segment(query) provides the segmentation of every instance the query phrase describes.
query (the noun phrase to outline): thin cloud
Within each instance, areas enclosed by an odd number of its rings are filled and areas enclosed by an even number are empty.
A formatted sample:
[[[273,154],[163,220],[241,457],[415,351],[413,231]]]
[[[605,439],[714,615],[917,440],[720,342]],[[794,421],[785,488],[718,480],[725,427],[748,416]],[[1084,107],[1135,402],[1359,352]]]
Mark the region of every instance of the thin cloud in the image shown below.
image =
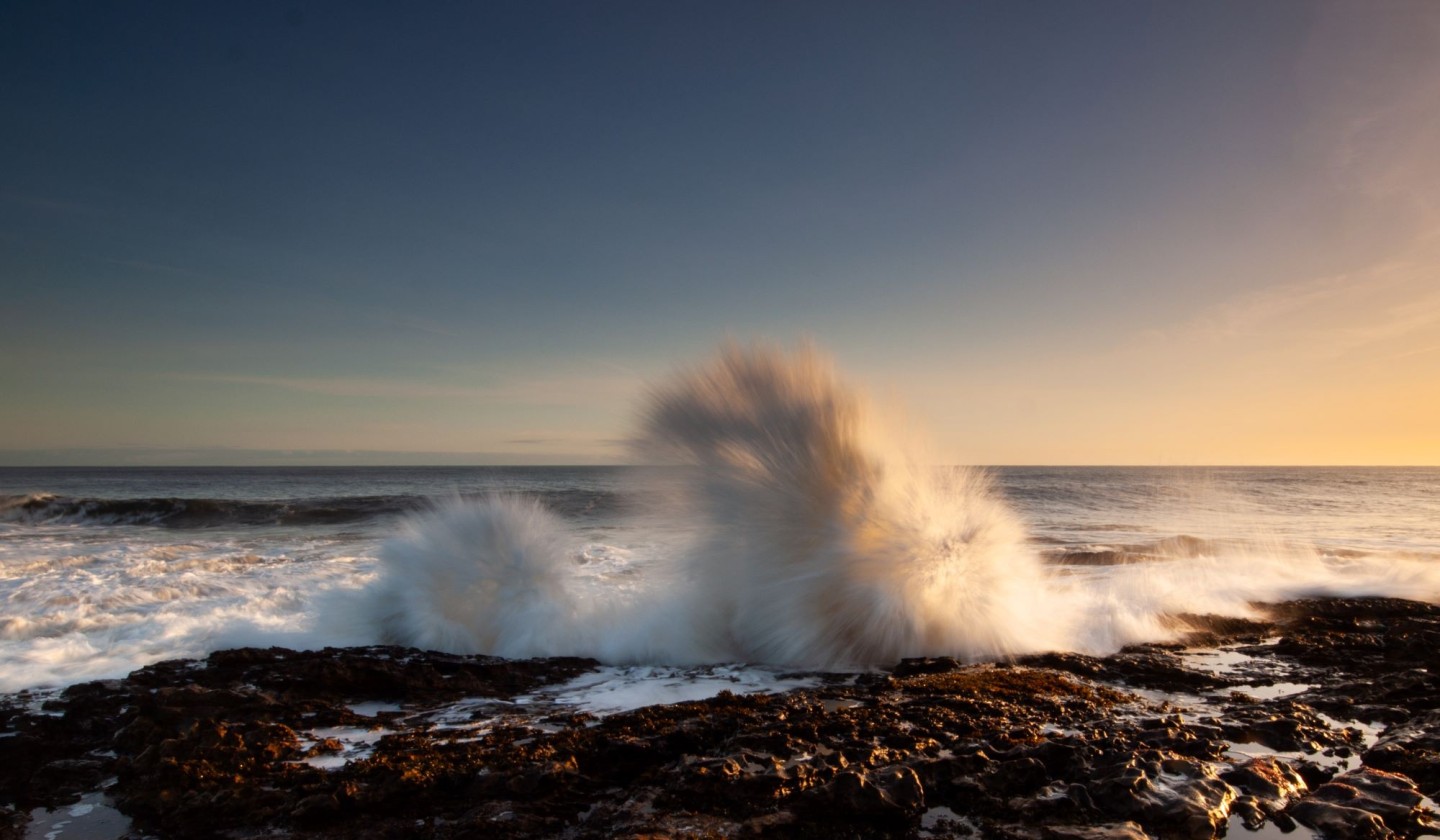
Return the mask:
[[[1396,340],[1440,326],[1440,292],[1431,295],[1386,308],[1376,320],[1345,329],[1336,337],[1337,347],[1346,350],[1352,350]]]
[[[1273,286],[1229,297],[1190,319],[1165,328],[1146,330],[1139,338],[1148,343],[1232,347],[1260,342],[1283,342],[1290,350],[1319,358],[1336,358],[1394,342],[1409,340],[1440,327],[1440,292],[1434,291],[1434,278],[1440,270],[1440,237],[1430,234],[1417,238],[1403,253],[1365,269],[1341,275]]]
[[[1427,354],[1440,352],[1440,344],[1412,349],[1392,355],[1388,358],[1393,361]]]
[[[577,447],[584,449],[599,448],[613,448],[630,445],[632,441],[626,439],[606,438],[595,438],[583,436],[570,436],[562,434],[542,435],[518,436],[501,441],[506,445],[525,446],[554,447],[558,446]]]
[[[627,378],[591,377],[540,378],[485,385],[438,383],[421,380],[360,377],[298,377],[234,374],[170,373],[163,378],[180,381],[262,387],[339,397],[390,399],[486,401],[528,405],[584,405],[612,399],[618,394],[627,394],[638,385]]]
[[[340,377],[333,378],[214,374],[169,374],[167,378],[186,381],[265,387],[332,396],[351,397],[423,399],[476,399],[494,394],[490,389],[445,385],[390,379]]]
[[[1264,329],[1294,314],[1311,310],[1333,300],[1352,294],[1358,289],[1372,285],[1372,279],[1348,274],[1281,285],[1243,294],[1219,304],[1179,329],[1179,334],[1219,341],[1232,339]]]

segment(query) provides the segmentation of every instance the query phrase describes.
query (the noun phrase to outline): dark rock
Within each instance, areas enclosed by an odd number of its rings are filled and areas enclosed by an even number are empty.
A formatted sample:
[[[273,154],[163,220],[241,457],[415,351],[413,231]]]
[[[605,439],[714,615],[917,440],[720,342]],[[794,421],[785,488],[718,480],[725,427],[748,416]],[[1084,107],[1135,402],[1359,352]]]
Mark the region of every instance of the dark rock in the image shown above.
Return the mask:
[[[1404,776],[1368,768],[1362,768],[1338,776],[1320,787],[1299,804],[1322,803],[1362,810],[1381,819],[1391,830],[1403,833],[1414,829],[1422,816],[1417,809],[1423,798],[1411,780]],[[1291,809],[1296,818],[1306,822],[1301,811]]]
[[[1298,772],[1283,761],[1270,757],[1263,757],[1250,760],[1223,773],[1221,777],[1227,782],[1260,799],[1275,803],[1282,803],[1307,791],[1308,785]]]
[[[1420,833],[1436,833],[1429,823],[1429,816],[1419,808],[1422,796],[1409,779],[1403,776],[1367,768],[1363,768],[1340,775],[1316,789],[1312,794],[1289,808],[1288,813],[1301,822],[1330,837],[1359,838],[1412,837]]]
[[[849,771],[840,773],[834,780],[818,790],[816,800],[828,807],[835,807],[844,812],[861,816],[900,819],[917,813],[925,807],[924,788],[915,772],[907,767],[891,767],[869,773]]]
[[[1303,824],[1321,833],[1324,837],[1336,840],[1386,840],[1395,836],[1378,816],[1365,810],[1315,799],[1306,799],[1291,807],[1287,813]]]
[[[933,658],[914,658],[901,660],[890,672],[896,677],[907,677],[925,674],[945,673],[957,670],[963,667],[962,663],[952,657],[937,657]]]
[[[994,763],[990,769],[988,781],[990,787],[1002,796],[1009,796],[1034,791],[1049,782],[1049,774],[1044,764],[1035,758],[1026,757],[1013,760]]]
[[[318,793],[301,799],[290,812],[289,817],[296,823],[303,826],[314,826],[333,821],[340,813],[340,803],[334,795],[330,794]]]
[[[1401,773],[1413,779],[1425,794],[1432,797],[1440,796],[1440,711],[1432,710],[1406,721],[1387,728],[1374,746],[1364,754],[1363,760],[1366,765],[1383,770]]]
[[[1171,652],[1160,646],[1139,646],[1104,659],[1066,653],[1022,657],[1019,661],[1026,665],[1066,671],[1095,680],[1111,681],[1131,686],[1167,691],[1196,693],[1241,684],[1237,679],[1188,668]]]
[[[1045,826],[1040,833],[1042,840],[1148,840],[1148,835],[1137,823],[1128,822],[1110,823],[1086,826],[1073,825],[1065,826]]]
[[[1101,808],[1121,817],[1131,818],[1143,824],[1163,827],[1167,832],[1186,837],[1211,837],[1225,824],[1231,805],[1238,795],[1235,789],[1219,779],[1210,764],[1189,759],[1129,760],[1114,772],[1091,786],[1091,793]]]
[[[1268,703],[1247,703],[1231,704],[1226,707],[1227,717],[1221,727],[1228,740],[1244,743],[1256,743],[1279,752],[1316,753],[1326,749],[1355,747],[1359,745],[1359,731],[1354,729],[1336,730],[1316,714],[1312,707],[1289,700],[1281,700]]]
[[[278,836],[317,838],[707,836],[850,838],[907,836],[971,826],[987,837],[1050,840],[1211,838],[1233,825],[1292,827],[1290,813],[1329,837],[1414,837],[1427,831],[1413,779],[1434,790],[1440,736],[1431,633],[1440,632],[1440,609],[1394,601],[1353,599],[1278,605],[1274,622],[1185,619],[1207,641],[1245,642],[1247,685],[1268,679],[1322,686],[1290,699],[1268,700],[1226,692],[1238,679],[1196,670],[1178,645],[1146,645],[1104,658],[1055,653],[999,665],[964,665],[946,657],[904,661],[887,673],[818,676],[814,688],[777,695],[733,695],[599,716],[553,708],[529,715],[508,700],[592,669],[588,659],[510,661],[379,647],[304,652],[250,649],[220,652],[201,662],[159,662],[121,680],[73,686],[37,714],[30,699],[0,700],[0,832],[21,832],[30,807],[62,805],[115,777],[109,796],[135,823],[134,835],[160,838]],[[1340,720],[1388,720],[1385,736],[1363,755],[1368,768],[1339,775],[1319,758],[1359,754],[1363,733],[1315,713],[1319,708]],[[464,698],[488,724],[484,730],[435,727],[425,714]],[[1199,717],[1178,700],[1147,701],[1117,686],[1187,692],[1219,690]],[[1316,758],[1236,759],[1229,742],[1257,743],[1280,752],[1316,753]],[[351,706],[366,701],[402,702],[406,711],[362,717]],[[371,732],[366,751],[352,753],[329,729]],[[323,770],[304,759],[331,756]]]

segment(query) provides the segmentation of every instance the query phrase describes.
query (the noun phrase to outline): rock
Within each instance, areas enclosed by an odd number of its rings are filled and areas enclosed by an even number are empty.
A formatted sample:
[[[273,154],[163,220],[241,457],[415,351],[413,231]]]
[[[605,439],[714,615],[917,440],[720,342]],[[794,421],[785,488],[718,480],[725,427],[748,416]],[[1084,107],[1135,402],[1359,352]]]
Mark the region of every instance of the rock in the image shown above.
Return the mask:
[[[1387,728],[1374,746],[1364,754],[1363,760],[1366,765],[1383,770],[1402,773],[1414,780],[1425,794],[1432,797],[1440,796],[1440,711],[1431,710],[1406,721]]]
[[[840,809],[844,812],[866,817],[899,818],[915,814],[924,809],[925,799],[923,786],[914,771],[907,767],[892,767],[870,773],[850,771],[842,772],[831,782],[818,790],[817,802]]]
[[[1325,804],[1363,811],[1376,817],[1392,830],[1401,833],[1412,831],[1419,823],[1420,815],[1418,808],[1423,798],[1411,780],[1404,776],[1368,768],[1362,768],[1338,776],[1318,788],[1299,805]],[[1324,809],[1298,807],[1290,812],[1298,819],[1309,824],[1306,816],[1313,812],[1324,813]]]
[[[890,670],[895,677],[907,677],[926,674],[946,673],[957,670],[963,667],[962,663],[952,657],[936,657],[932,658],[916,658],[904,659]]]
[[[1230,807],[1237,797],[1236,790],[1220,779],[1209,764],[1189,759],[1172,758],[1161,760],[1130,760],[1114,773],[1091,786],[1091,794],[1100,808],[1121,817],[1127,817],[1148,825],[1163,827],[1167,833],[1194,838],[1212,837],[1227,821]]]
[[[313,826],[334,820],[340,814],[340,804],[334,795],[328,794],[315,794],[301,799],[291,811],[289,815],[290,819],[300,825]]]
[[[1240,703],[1228,705],[1222,729],[1227,740],[1243,743],[1255,743],[1279,752],[1316,753],[1326,749],[1354,747],[1358,745],[1358,730],[1336,730],[1316,714],[1310,706],[1289,700],[1282,700],[1269,703]]]
[[[1283,761],[1272,757],[1262,757],[1249,760],[1223,773],[1221,778],[1260,799],[1283,806],[1286,801],[1307,791],[1308,786],[1299,773]]]
[[[1034,791],[1049,782],[1049,774],[1045,765],[1035,758],[1027,757],[995,763],[989,768],[988,784],[994,791],[1003,796],[1010,796]]]
[[[1088,826],[1045,826],[1041,833],[1043,840],[1148,840],[1148,835],[1137,823],[1127,821],[1118,823],[1110,823]]]
[[[1291,807],[1287,813],[1303,824],[1334,840],[1388,840],[1395,836],[1376,815],[1365,810],[1315,799],[1307,799]]]
[[[1047,654],[1020,658],[1020,662],[1033,667],[1042,667],[1068,671],[1091,679],[1113,681],[1133,686],[1176,692],[1196,692],[1238,685],[1240,680],[1212,673],[1199,671],[1184,666],[1173,653],[1155,646],[1142,646],[1102,659],[1067,653]]]
[[[1291,807],[1288,811],[1294,818],[1330,837],[1368,840],[1396,836],[1413,836],[1419,832],[1430,833],[1419,807],[1423,797],[1409,779],[1403,776],[1367,768],[1362,768],[1341,775],[1316,789],[1312,794]]]
[[[1440,631],[1440,609],[1403,602],[1353,599],[1279,605],[1274,623],[1186,620],[1210,640],[1243,640],[1247,676],[1322,685],[1298,698],[1267,700],[1220,691],[1197,716],[1181,698],[1141,699],[1121,686],[1188,692],[1234,687],[1235,679],[1194,670],[1178,645],[1142,646],[1108,658],[1053,654],[1003,664],[967,665],[944,657],[902,661],[891,672],[814,676],[812,688],[771,695],[732,695],[603,715],[508,702],[593,669],[588,659],[506,661],[382,647],[304,652],[248,649],[220,652],[202,661],[157,663],[120,680],[74,686],[37,711],[33,698],[0,699],[0,836],[21,834],[29,808],[65,805],[112,777],[115,806],[135,821],[134,835],[163,839],[199,836],[395,837],[700,836],[883,838],[970,826],[984,836],[1053,840],[1213,838],[1236,816],[1250,827],[1294,828],[1290,814],[1331,838],[1414,837],[1425,831],[1412,778],[1433,789],[1440,732],[1430,633]],[[1359,752],[1361,732],[1318,715],[1315,708],[1391,721],[1382,739],[1364,755],[1368,767],[1341,774],[1317,758],[1236,758],[1229,741],[1257,743],[1282,751]],[[464,698],[475,728],[437,727],[426,715]],[[360,716],[354,704],[403,701],[405,711]]]

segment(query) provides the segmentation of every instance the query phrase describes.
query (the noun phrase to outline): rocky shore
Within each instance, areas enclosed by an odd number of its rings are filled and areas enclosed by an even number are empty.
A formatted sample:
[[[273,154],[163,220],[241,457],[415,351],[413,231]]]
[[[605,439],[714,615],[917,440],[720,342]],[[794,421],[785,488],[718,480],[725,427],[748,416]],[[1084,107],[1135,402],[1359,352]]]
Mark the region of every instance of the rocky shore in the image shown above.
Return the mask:
[[[0,699],[0,838],[387,837],[982,837],[1063,840],[1102,838],[1314,837],[1374,839],[1439,834],[1433,798],[1440,794],[1440,607],[1404,601],[1349,598],[1272,605],[1265,621],[1185,619],[1195,630],[1184,645],[1146,645],[1103,658],[1060,653],[971,667],[946,659],[907,660],[882,673],[771,675],[775,693],[750,693],[739,669],[702,669],[670,681],[734,687],[703,699],[633,708],[571,702],[575,686],[596,685],[616,671],[579,659],[512,661],[380,647],[310,651],[244,649],[149,666],[125,678]]]

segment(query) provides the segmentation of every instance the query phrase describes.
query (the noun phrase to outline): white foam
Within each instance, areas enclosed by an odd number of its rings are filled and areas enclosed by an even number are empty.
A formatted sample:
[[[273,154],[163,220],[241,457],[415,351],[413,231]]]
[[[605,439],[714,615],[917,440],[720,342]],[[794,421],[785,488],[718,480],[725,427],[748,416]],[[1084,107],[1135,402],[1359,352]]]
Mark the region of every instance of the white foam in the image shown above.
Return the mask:
[[[331,740],[338,742],[342,747],[334,753],[323,753],[302,758],[299,762],[320,769],[333,770],[354,762],[363,760],[372,755],[378,742],[387,735],[394,734],[396,730],[385,728],[366,729],[355,727],[324,727],[298,733],[301,751],[309,751],[322,741]]]
[[[742,665],[727,665],[696,668],[658,666],[604,667],[578,677],[562,685],[548,688],[517,699],[517,703],[547,702],[581,711],[604,715],[650,706],[708,699],[726,691],[737,694],[773,693],[818,686],[818,677],[787,675],[777,669]]]
[[[411,517],[385,549],[371,536],[214,529],[179,532],[134,525],[0,524],[0,692],[121,675],[150,662],[246,645],[310,648],[391,641],[463,653],[592,656],[613,665],[692,665],[747,661],[807,668],[888,665],[905,656],[952,655],[971,660],[1052,649],[1104,654],[1131,643],[1174,639],[1177,612],[1255,617],[1255,604],[1303,597],[1376,595],[1440,601],[1440,565],[1431,554],[1359,554],[1261,538],[1160,540],[1148,561],[1114,566],[1046,566],[1011,511],[976,472],[936,475],[877,423],[862,394],[845,385],[817,353],[729,347],[707,366],[680,375],[653,391],[639,435],[648,458],[668,457],[687,468],[657,477],[630,519],[579,532],[535,503],[505,499],[455,504]]]
[[[1440,600],[1440,564],[1402,555],[1360,557],[1331,555],[1309,546],[1254,539],[1160,541],[1148,562],[1079,569],[1044,567],[1017,520],[978,472],[925,469],[876,423],[861,394],[843,385],[823,359],[809,349],[790,355],[764,347],[728,346],[713,362],[654,389],[641,431],[641,452],[649,459],[668,459],[688,467],[658,480],[648,502],[690,533],[689,541],[664,543],[670,554],[643,558],[612,548],[572,546],[562,524],[534,503],[502,498],[421,514],[382,553],[384,576],[372,603],[373,619],[386,639],[445,650],[513,656],[586,655],[613,664],[688,664],[751,661],[815,668],[889,664],[905,656],[950,655],[972,660],[1059,649],[1105,655],[1133,642],[1172,640],[1180,630],[1172,616],[1187,613],[1256,617],[1255,603],[1324,595],[1381,595]]]
[[[366,643],[373,637],[319,621],[318,612],[332,593],[360,589],[372,578],[373,560],[339,553],[355,546],[269,545],[258,551],[236,538],[178,540],[150,529],[127,527],[100,531],[79,526],[44,526],[0,543],[0,692],[119,676],[155,660],[202,655],[217,649],[248,644],[310,646]]]
[[[841,384],[816,354],[729,347],[708,367],[682,376],[654,393],[643,435],[649,452],[690,465],[669,486],[672,516],[687,522],[693,537],[687,550],[644,567],[647,583],[628,591],[602,576],[585,580],[576,574],[562,524],[535,503],[502,498],[420,514],[381,553],[384,575],[371,603],[377,626],[386,639],[445,650],[514,656],[591,655],[613,664],[689,664],[747,660],[815,668],[889,663],[906,656],[949,655],[979,658],[1060,648],[1074,635],[1071,603],[1062,601],[1017,521],[978,473],[963,471],[940,476],[905,456],[874,426],[859,394]]]
[[[1219,547],[1215,554],[1109,567],[1053,579],[1064,600],[1072,604],[1078,616],[1070,648],[1104,655],[1132,643],[1174,640],[1185,629],[1169,619],[1178,614],[1206,614],[1250,618],[1264,618],[1256,604],[1277,603],[1307,597],[1395,597],[1434,602],[1440,599],[1440,564],[1399,556],[1333,557],[1310,546],[1239,540]]]

